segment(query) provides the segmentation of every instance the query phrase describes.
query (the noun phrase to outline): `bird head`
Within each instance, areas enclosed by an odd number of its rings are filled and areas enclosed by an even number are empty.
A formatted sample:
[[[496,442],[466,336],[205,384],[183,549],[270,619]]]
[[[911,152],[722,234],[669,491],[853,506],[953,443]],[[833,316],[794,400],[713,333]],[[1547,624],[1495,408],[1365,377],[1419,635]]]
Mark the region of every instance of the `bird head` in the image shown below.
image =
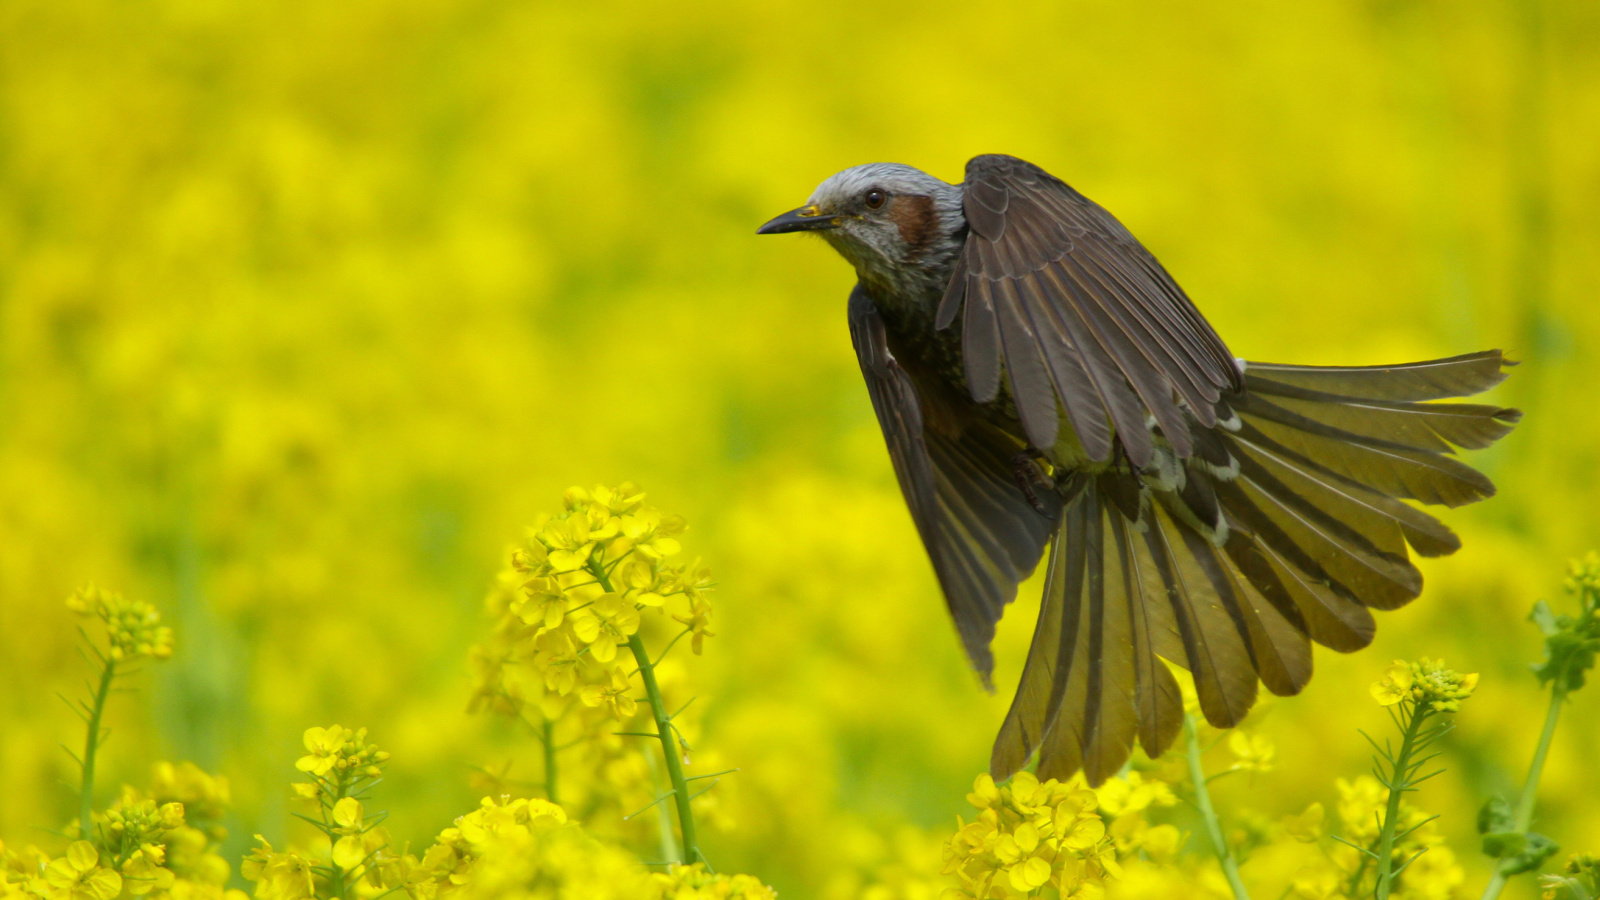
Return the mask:
[[[872,163],[846,169],[821,182],[805,205],[773,218],[758,229],[758,234],[813,232],[822,236],[856,268],[861,279],[896,292],[908,292],[936,282],[942,291],[941,275],[946,277],[958,251],[965,222],[961,209],[962,189],[904,164]]]

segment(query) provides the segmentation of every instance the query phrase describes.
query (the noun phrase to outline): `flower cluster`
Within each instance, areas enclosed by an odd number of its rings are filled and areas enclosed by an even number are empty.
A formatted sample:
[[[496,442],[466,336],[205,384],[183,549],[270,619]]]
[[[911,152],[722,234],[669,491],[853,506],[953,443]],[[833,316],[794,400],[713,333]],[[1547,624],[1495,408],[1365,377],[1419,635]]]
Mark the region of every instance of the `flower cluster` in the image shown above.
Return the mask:
[[[1380,705],[1391,706],[1406,701],[1422,705],[1434,712],[1457,712],[1460,701],[1470,696],[1476,688],[1479,676],[1475,673],[1463,675],[1445,668],[1442,660],[1435,661],[1424,657],[1417,662],[1396,661],[1386,669],[1383,678],[1371,685],[1371,695]]]
[[[689,695],[681,667],[667,656],[680,641],[698,655],[712,634],[711,573],[699,563],[675,564],[685,523],[646,504],[644,495],[629,483],[614,487],[570,488],[564,496],[563,510],[529,528],[525,542],[512,550],[485,603],[495,622],[491,639],[471,649],[476,683],[470,709],[489,709],[526,720],[549,751],[545,755],[545,796],[571,803],[589,827],[608,832],[620,826],[647,836],[649,820],[624,821],[623,814],[650,804],[659,793],[649,766],[635,745],[621,742],[616,735],[645,708],[637,654],[651,646],[653,676],[663,693]],[[695,728],[675,704],[670,726],[685,756]],[[490,780],[482,786],[493,794],[505,787]]]
[[[956,875],[960,882],[959,896],[973,898],[1026,897],[1048,884],[1058,889],[1064,898],[1099,886],[1107,875],[1118,875],[1115,849],[1097,809],[1099,801],[1095,793],[1078,782],[1041,781],[1025,771],[1015,775],[1007,785],[998,785],[986,774],[980,775],[967,799],[979,812],[971,823],[961,823],[945,849],[945,873]]]
[[[257,884],[256,895],[263,900],[305,900],[312,897],[342,897],[366,891],[381,892],[384,882],[381,872],[391,861],[389,833],[381,824],[385,814],[368,815],[360,798],[380,776],[390,754],[367,742],[367,729],[349,729],[336,725],[308,728],[302,736],[306,753],[296,761],[296,769],[310,776],[310,780],[292,785],[295,798],[315,805],[316,816],[301,816],[322,832],[326,850],[309,856],[291,848],[279,852],[262,835],[256,835],[259,845],[241,865],[241,875]]]
[[[1109,832],[1119,854],[1141,853],[1147,858],[1159,862],[1170,860],[1182,846],[1184,836],[1171,824],[1150,825],[1146,820],[1147,811],[1173,806],[1178,800],[1166,782],[1146,777],[1137,771],[1129,771],[1125,776],[1109,779],[1095,791],[1102,816],[1111,818]]]
[[[349,730],[336,724],[325,728],[312,726],[303,733],[303,743],[308,753],[297,760],[296,767],[299,771],[310,774],[318,784],[325,782],[351,782],[360,778],[377,778],[381,773],[381,767],[389,758],[389,754],[366,742],[367,729]]]
[[[667,872],[651,875],[653,886],[658,892],[659,900],[776,900],[777,892],[753,876],[741,874],[726,875],[709,873],[702,863],[690,865],[672,865]]]
[[[628,672],[616,663],[619,648],[640,630],[642,610],[675,607],[668,612],[682,627],[695,653],[703,651],[703,637],[711,636],[710,574],[698,564],[673,566],[666,561],[682,551],[677,536],[686,529],[682,518],[664,515],[644,503],[644,495],[627,483],[617,487],[571,488],[565,494],[565,511],[532,527],[524,545],[514,549],[486,603],[497,620],[494,642],[474,652],[478,678],[475,704],[517,713],[531,700],[547,713],[561,709],[560,700],[574,694],[588,707],[602,709],[613,719],[630,719],[638,707],[627,696]]]
[[[110,659],[119,662],[147,658],[162,660],[171,657],[173,644],[172,628],[160,625],[161,618],[156,609],[148,603],[126,600],[120,593],[103,590],[91,583],[75,591],[67,600],[68,608],[82,615],[97,617],[105,624]]]
[[[1600,858],[1592,854],[1577,854],[1570,857],[1562,873],[1540,876],[1543,900],[1590,900],[1600,896]]]
[[[1303,900],[1340,900],[1372,893],[1370,857],[1361,851],[1378,849],[1381,819],[1390,794],[1373,776],[1365,775],[1352,779],[1336,779],[1339,841],[1321,848],[1323,852],[1294,875],[1290,896]],[[1411,860],[1400,875],[1394,896],[1408,900],[1444,900],[1465,880],[1463,870],[1435,826],[1433,815],[1402,801],[1395,832],[1403,837],[1395,842],[1393,857],[1397,866]],[[1318,803],[1304,813],[1283,822],[1286,835],[1305,842],[1315,842],[1321,834],[1324,811]]]
[[[35,847],[20,853],[0,853],[0,898],[44,898],[48,900],[111,900],[122,895],[150,900],[244,900],[244,894],[224,888],[231,872],[228,864],[217,852],[217,843],[226,835],[216,823],[227,803],[226,781],[210,776],[188,762],[180,766],[157,764],[151,792],[142,792],[124,785],[117,800],[104,813],[94,813],[91,839],[72,842],[64,856],[53,860]],[[172,798],[180,792],[187,796],[203,792],[215,804],[207,808],[203,800],[191,821],[182,802]]]

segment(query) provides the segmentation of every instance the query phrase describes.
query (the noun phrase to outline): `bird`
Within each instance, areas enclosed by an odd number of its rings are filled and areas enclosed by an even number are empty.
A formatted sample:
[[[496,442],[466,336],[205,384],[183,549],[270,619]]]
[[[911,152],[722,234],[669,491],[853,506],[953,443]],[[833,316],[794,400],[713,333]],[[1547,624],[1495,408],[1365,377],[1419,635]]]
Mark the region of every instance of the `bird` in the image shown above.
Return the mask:
[[[824,179],[804,205],[769,220],[757,234],[818,234],[853,266],[858,277],[847,302],[849,332],[896,477],[967,657],[991,692],[995,623],[1043,559],[1046,571],[1038,617],[1015,695],[993,745],[989,774],[1002,781],[1034,761],[1037,777],[1066,779],[1080,771],[1094,787],[1122,769],[1137,744],[1154,760],[1184,728],[1183,697],[1170,665],[1188,670],[1204,720],[1221,729],[1237,726],[1256,701],[1259,684],[1279,697],[1298,693],[1312,676],[1312,644],[1351,653],[1373,641],[1375,611],[1398,609],[1421,594],[1422,578],[1410,556],[1443,557],[1461,547],[1456,533],[1416,504],[1456,507],[1490,497],[1495,486],[1454,452],[1485,448],[1511,431],[1522,413],[1482,403],[1442,402],[1478,394],[1500,383],[1514,364],[1500,349],[1397,365],[1327,367],[1254,362],[1236,358],[1170,273],[1110,212],[1041,168],[1011,155],[989,154],[971,158],[958,185],[897,162],[857,165]]]

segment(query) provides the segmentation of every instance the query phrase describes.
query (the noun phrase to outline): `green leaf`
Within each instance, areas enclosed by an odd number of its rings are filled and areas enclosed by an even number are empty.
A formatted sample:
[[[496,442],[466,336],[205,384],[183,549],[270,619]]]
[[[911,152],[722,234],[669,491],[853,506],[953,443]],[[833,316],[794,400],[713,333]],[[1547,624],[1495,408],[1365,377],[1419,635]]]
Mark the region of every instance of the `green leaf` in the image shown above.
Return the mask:
[[[1510,803],[1497,794],[1486,801],[1478,813],[1477,822],[1478,833],[1486,835],[1499,832],[1510,832],[1515,830],[1513,810]]]
[[[1559,845],[1549,838],[1539,833],[1530,832],[1525,835],[1522,848],[1513,855],[1509,855],[1502,859],[1498,871],[1507,876],[1523,873],[1536,869],[1547,859],[1559,851]],[[1485,836],[1486,844],[1490,836]]]
[[[1540,629],[1547,636],[1554,635],[1561,627],[1558,618],[1551,609],[1546,601],[1540,599],[1533,607],[1529,617]]]

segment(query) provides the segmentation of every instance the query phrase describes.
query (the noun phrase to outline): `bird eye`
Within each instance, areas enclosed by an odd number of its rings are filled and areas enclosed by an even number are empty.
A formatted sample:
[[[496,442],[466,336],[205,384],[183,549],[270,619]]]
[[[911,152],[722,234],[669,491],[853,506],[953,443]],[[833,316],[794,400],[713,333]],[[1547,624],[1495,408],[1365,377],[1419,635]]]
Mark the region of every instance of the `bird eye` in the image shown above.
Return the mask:
[[[865,198],[865,203],[868,208],[875,209],[882,207],[887,197],[883,191],[874,189],[866,193]]]

